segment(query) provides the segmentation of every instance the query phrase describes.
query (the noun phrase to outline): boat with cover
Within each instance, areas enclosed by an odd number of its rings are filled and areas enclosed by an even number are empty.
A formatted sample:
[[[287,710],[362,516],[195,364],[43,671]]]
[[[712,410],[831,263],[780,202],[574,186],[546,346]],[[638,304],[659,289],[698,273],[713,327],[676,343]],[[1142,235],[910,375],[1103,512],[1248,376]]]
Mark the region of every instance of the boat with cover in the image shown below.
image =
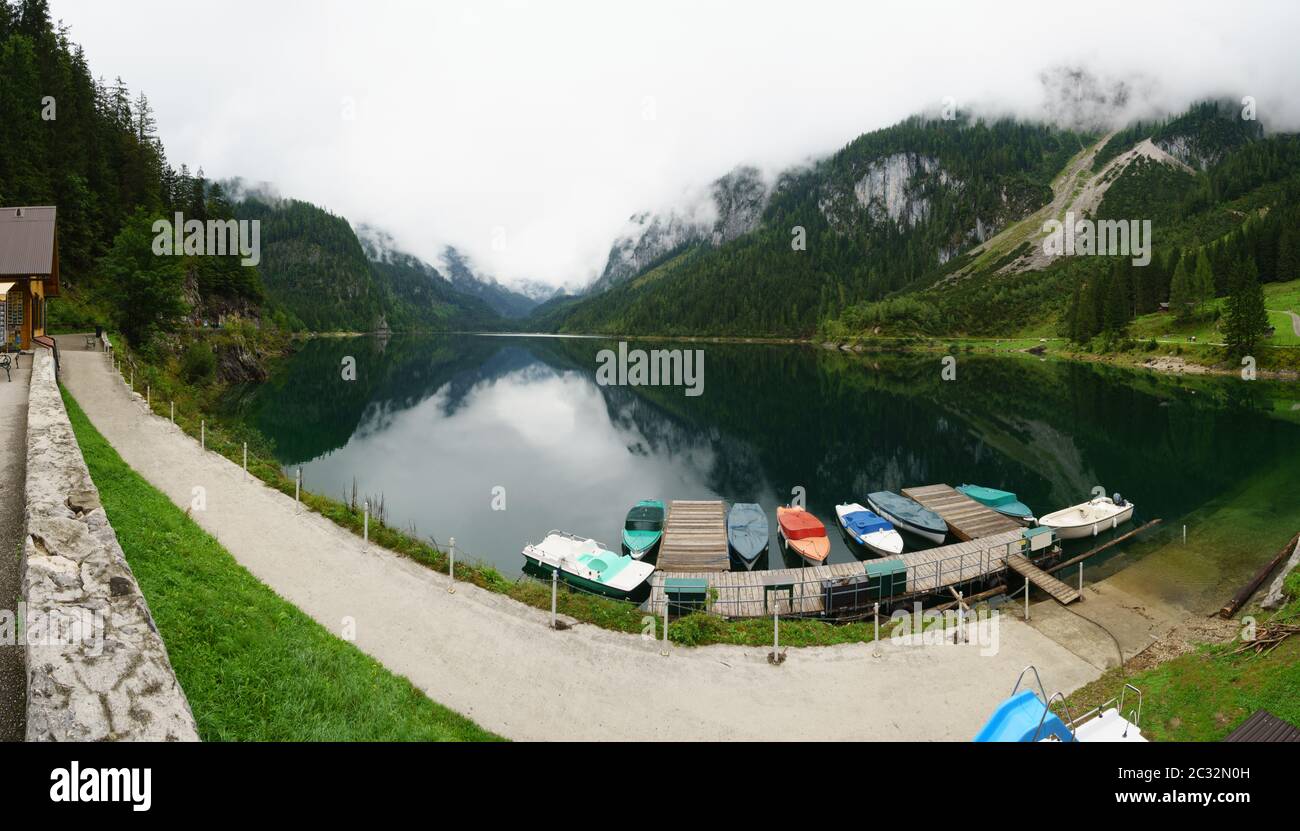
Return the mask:
[[[1029,526],[1033,524],[1035,520],[1032,512],[1025,504],[1019,501],[1015,493],[993,488],[975,485],[963,484],[955,489],[960,493],[987,507],[1024,525]]]
[[[819,565],[825,562],[830,550],[830,543],[823,522],[800,506],[787,507],[777,507],[778,531],[778,540],[783,548],[796,554],[808,565]]]
[[[886,520],[856,502],[836,505],[836,513],[842,528],[850,539],[876,556],[886,557],[903,553],[904,541],[896,529]]]
[[[1087,502],[1054,512],[1038,519],[1039,525],[1052,528],[1059,539],[1078,539],[1096,535],[1100,532],[1114,528],[1132,519],[1135,508],[1134,504],[1126,501],[1118,492],[1114,497],[1098,497]]]
[[[942,544],[947,536],[947,524],[939,515],[911,499],[896,493],[883,491],[868,494],[868,504],[878,515],[887,520],[897,529],[911,533],[936,544]]]
[[[630,509],[626,517],[622,535],[622,549],[624,553],[638,560],[644,559],[656,551],[662,539],[665,517],[665,504],[659,500],[641,500]]]
[[[737,503],[732,506],[727,517],[727,532],[729,552],[732,564],[751,571],[759,561],[767,554],[770,540],[769,525],[766,515],[760,505],[753,503]]]
[[[642,586],[655,570],[654,565],[636,560],[630,556],[615,554],[594,540],[553,529],[541,542],[525,546],[522,553],[529,564],[547,576],[558,570],[560,578],[569,584],[583,590],[613,598],[623,599]]]

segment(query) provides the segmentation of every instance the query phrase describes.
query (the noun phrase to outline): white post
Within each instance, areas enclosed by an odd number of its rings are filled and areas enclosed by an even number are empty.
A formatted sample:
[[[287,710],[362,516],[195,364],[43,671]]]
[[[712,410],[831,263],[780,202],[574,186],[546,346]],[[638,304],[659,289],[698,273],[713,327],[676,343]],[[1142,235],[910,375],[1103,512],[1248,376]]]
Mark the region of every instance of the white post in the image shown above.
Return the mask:
[[[151,410],[151,385],[147,383],[146,391],[146,395],[147,407]]]
[[[1187,527],[1184,523],[1183,528],[1183,543],[1186,544],[1187,540]]]
[[[1079,564],[1078,580],[1079,586],[1078,590],[1080,595],[1080,600],[1084,599],[1083,598],[1083,564],[1081,561]]]
[[[247,444],[245,441],[242,446],[243,458],[243,471],[246,479],[247,478],[248,466]]]
[[[206,449],[206,421],[201,419],[201,449]]]
[[[552,575],[551,612],[551,618],[550,625],[553,631],[556,627],[558,580],[558,574],[559,568],[558,565],[553,568]]]
[[[663,632],[663,649],[661,654],[665,656],[669,655],[668,650],[669,638],[668,634],[669,620],[669,605],[666,587],[663,589],[664,593]]]
[[[772,661],[774,665],[779,659],[779,606],[774,603],[773,608],[774,638],[774,643],[772,655]]]
[[[1028,577],[1026,577],[1024,591],[1025,591],[1024,608],[1024,618],[1027,622],[1030,617],[1029,608],[1029,604],[1030,582]]]
[[[453,585],[448,588],[448,593],[454,593],[455,591],[454,583],[455,547],[455,538],[451,537],[449,540],[449,576],[453,584]]]
[[[170,401],[170,420],[174,425],[174,401]]]
[[[877,601],[874,605],[874,629],[873,652],[873,657],[879,658],[881,655],[879,648],[879,617],[880,605]]]
[[[295,482],[295,512],[297,512],[299,508],[300,493],[301,487],[302,475],[301,466],[297,470]]]
[[[130,371],[130,382],[129,380],[131,390],[134,391],[134,386],[133,382],[134,376],[134,369],[132,364]]]
[[[368,500],[365,500],[363,504],[363,540],[368,546],[368,530],[369,508]]]

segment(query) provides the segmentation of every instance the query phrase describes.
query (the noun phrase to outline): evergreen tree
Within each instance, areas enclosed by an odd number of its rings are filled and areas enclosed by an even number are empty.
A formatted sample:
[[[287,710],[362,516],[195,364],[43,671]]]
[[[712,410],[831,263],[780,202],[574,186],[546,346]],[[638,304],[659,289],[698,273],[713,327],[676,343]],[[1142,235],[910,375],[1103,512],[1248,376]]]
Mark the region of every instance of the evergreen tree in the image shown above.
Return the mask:
[[[1224,326],[1228,353],[1236,359],[1253,353],[1266,336],[1269,325],[1263,290],[1258,278],[1257,270],[1253,260],[1244,259],[1233,269],[1232,286],[1228,300]]]
[[[1187,260],[1185,256],[1178,260],[1171,282],[1170,293],[1170,309],[1182,320],[1190,319],[1195,314],[1195,296],[1192,284],[1192,278],[1188,273]]]
[[[155,217],[143,208],[139,208],[116,237],[110,250],[100,262],[100,270],[113,291],[105,292],[113,306],[114,322],[132,344],[146,345],[157,332],[170,331],[186,310],[181,293],[183,278],[181,258],[173,256],[156,256],[152,249],[154,237],[152,227]]]
[[[1192,281],[1192,298],[1194,315],[1199,313],[1203,305],[1211,301],[1215,296],[1216,291],[1214,274],[1208,257],[1203,249],[1198,253]]]

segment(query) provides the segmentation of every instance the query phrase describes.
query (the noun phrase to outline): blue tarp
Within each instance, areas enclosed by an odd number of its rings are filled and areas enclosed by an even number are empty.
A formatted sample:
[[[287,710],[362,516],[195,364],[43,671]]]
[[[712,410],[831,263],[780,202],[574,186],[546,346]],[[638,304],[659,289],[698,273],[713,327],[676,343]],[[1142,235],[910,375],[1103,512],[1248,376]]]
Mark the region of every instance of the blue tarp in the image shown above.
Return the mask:
[[[893,526],[887,521],[869,511],[858,511],[846,515],[844,519],[847,529],[860,537],[880,531],[892,530]]]

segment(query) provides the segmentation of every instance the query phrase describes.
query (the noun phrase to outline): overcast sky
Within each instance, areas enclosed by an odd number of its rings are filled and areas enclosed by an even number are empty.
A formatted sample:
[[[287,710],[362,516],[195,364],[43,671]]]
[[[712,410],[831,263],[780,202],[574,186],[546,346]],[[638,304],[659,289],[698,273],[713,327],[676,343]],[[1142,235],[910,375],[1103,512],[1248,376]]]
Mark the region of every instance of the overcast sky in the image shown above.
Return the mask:
[[[1087,2],[1075,3],[782,2],[485,0],[478,2],[227,0],[205,3],[176,0],[52,0],[52,11],[86,50],[93,71],[149,95],[171,163],[202,167],[210,177],[270,182],[281,192],[389,230],[407,249],[433,261],[444,243],[453,243],[506,282],[527,278],[554,283],[582,284],[602,267],[609,245],[633,212],[670,205],[742,162],[771,170],[834,151],[857,135],[954,98],[959,106],[986,105],[1033,116],[1045,106],[1040,72],[1063,63],[1083,64],[1105,79],[1126,81],[1147,105],[1176,108],[1207,94],[1254,95],[1265,126],[1300,124],[1294,95],[1300,75],[1300,3]]]

